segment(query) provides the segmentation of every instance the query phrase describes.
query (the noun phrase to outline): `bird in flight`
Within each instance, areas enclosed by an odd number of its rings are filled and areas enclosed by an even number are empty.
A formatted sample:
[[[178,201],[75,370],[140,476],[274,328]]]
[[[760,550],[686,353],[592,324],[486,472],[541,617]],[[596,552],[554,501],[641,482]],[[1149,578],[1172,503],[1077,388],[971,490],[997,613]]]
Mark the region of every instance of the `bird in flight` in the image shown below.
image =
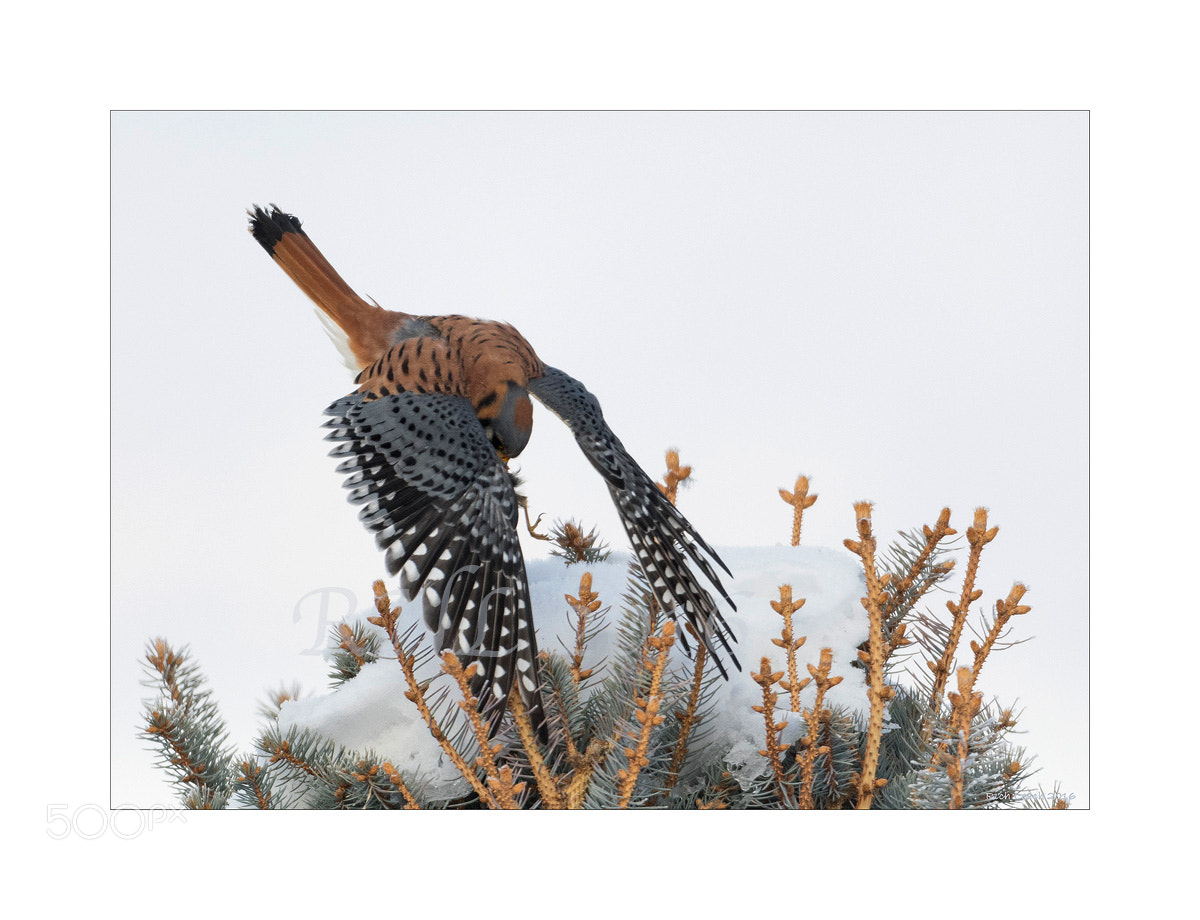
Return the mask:
[[[690,624],[726,678],[722,653],[741,669],[730,643],[736,640],[716,604],[690,568],[696,566],[733,607],[711,563],[729,569],[628,453],[606,423],[597,399],[577,380],[544,362],[512,325],[459,315],[419,316],[387,310],[358,297],[311,241],[297,218],[273,206],[249,210],[251,234],[310,299],[347,365],[357,372],[355,390],[327,407],[329,435],[351,502],[361,506],[359,517],[385,553],[385,564],[411,602],[421,598],[424,620],[440,651],[452,650],[466,666],[476,663],[471,688],[496,730],[514,686],[542,741],[549,735],[541,696],[537,646],[524,562],[517,531],[519,500],[506,462],[525,448],[532,430],[531,394],[567,424],[587,458],[605,480],[637,560],[662,610]]]

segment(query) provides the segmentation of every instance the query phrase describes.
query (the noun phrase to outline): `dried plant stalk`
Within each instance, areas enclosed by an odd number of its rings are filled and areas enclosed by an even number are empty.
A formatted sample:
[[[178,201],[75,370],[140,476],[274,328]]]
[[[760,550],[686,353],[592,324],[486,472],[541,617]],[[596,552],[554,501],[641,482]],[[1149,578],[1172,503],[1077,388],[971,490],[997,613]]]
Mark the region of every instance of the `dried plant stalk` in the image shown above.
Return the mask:
[[[795,638],[793,633],[792,614],[803,606],[807,600],[803,598],[793,601],[791,584],[779,586],[780,600],[770,602],[771,607],[783,617],[784,624],[781,638],[772,639],[773,644],[783,649],[786,657],[787,680],[780,680],[780,687],[789,693],[792,712],[801,713],[800,693],[807,685],[810,679],[799,680],[795,652],[805,644],[806,636]]]
[[[815,503],[818,494],[808,495],[809,483],[808,477],[802,475],[797,478],[792,493],[780,488],[779,493],[782,499],[794,507],[791,540],[791,546],[798,546],[800,538],[803,511]]]

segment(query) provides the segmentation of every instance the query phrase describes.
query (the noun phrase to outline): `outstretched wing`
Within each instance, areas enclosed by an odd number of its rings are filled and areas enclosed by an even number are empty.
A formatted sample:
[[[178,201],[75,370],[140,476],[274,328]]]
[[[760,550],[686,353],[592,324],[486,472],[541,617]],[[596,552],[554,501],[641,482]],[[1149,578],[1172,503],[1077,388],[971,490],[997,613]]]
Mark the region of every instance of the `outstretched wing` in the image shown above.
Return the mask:
[[[453,650],[465,665],[479,663],[471,690],[489,710],[493,725],[498,724],[514,681],[534,724],[545,737],[544,716],[540,695],[536,645],[524,562],[517,535],[518,503],[511,478],[487,439],[468,399],[448,394],[404,392],[375,398],[356,391],[329,406],[328,439],[337,442],[330,455],[346,458],[339,464],[351,502],[362,506],[359,516],[384,551],[388,572],[401,575],[401,587],[411,600],[421,597],[426,625],[434,632],[439,650]]]
[[[604,420],[598,401],[580,382],[554,367],[546,367],[542,377],[529,380],[529,390],[548,408],[561,418],[572,430],[585,455],[605,479],[636,556],[662,608],[674,616],[681,614],[700,636],[724,676],[728,676],[719,656],[722,649],[740,671],[740,665],[730,644],[736,640],[709,593],[697,581],[688,563],[689,557],[731,606],[735,607],[708,558],[730,574],[727,567],[633,459]],[[686,640],[681,632],[680,636],[686,649]]]

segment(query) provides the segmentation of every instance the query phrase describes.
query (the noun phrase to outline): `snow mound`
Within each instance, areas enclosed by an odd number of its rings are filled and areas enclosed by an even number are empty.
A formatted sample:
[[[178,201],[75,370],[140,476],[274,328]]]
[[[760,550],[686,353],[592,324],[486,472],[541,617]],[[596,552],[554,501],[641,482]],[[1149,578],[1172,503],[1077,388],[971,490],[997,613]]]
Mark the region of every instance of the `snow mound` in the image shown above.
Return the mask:
[[[768,656],[773,671],[786,670],[786,657],[771,641],[781,635],[783,619],[769,604],[780,599],[779,585],[791,585],[793,598],[806,601],[793,615],[794,635],[808,637],[796,654],[799,678],[808,677],[807,663],[817,664],[822,647],[833,651],[832,674],[844,680],[826,695],[826,704],[860,712],[868,707],[863,670],[852,667],[859,645],[868,638],[867,618],[860,602],[866,589],[859,561],[845,551],[826,548],[775,546],[716,549],[734,575],[722,580],[737,608],[735,612],[722,602],[726,619],[737,638],[736,649],[743,670],[730,670],[729,682],[719,682],[708,743],[727,748],[731,765],[755,771],[764,734],[763,716],[750,708],[761,703],[762,690],[750,676]],[[345,747],[361,752],[369,749],[409,775],[422,777],[432,797],[448,798],[467,793],[467,783],[445,757],[414,706],[403,696],[407,688],[401,668],[389,657],[364,666],[360,673],[335,692],[285,703],[280,715],[281,729],[307,728]],[[594,589],[609,612],[609,627],[588,646],[583,666],[594,667],[609,655],[628,582],[628,555],[614,553],[604,564],[565,566],[560,559],[533,560],[527,568],[540,648],[550,650],[574,649],[572,617],[563,595],[578,596],[580,576],[591,571]],[[775,719],[789,723],[782,736],[786,745],[802,732],[801,716],[787,711],[788,698],[781,694]],[[816,690],[811,684],[801,695],[802,705],[811,705]],[[391,651],[383,630],[367,625],[378,632],[381,650]],[[363,624],[373,608],[349,619]]]
[[[750,676],[759,670],[763,656],[769,657],[773,671],[786,670],[785,654],[771,640],[781,636],[783,619],[769,604],[780,599],[779,585],[791,584],[793,600],[804,598],[806,603],[793,614],[793,634],[807,639],[795,654],[799,679],[808,678],[807,663],[817,664],[823,646],[833,649],[832,676],[842,676],[842,682],[826,694],[825,705],[858,712],[868,709],[864,670],[853,667],[859,645],[868,639],[868,620],[860,601],[867,591],[860,560],[843,550],[775,545],[768,547],[718,547],[716,551],[734,575],[721,579],[738,610],[732,611],[722,602],[723,614],[737,638],[736,653],[743,670],[730,670],[730,681],[718,684],[714,708],[717,720],[708,743],[732,747],[739,740],[750,740],[761,748],[765,731],[763,716],[750,708],[762,702],[762,689]],[[609,623],[616,624],[627,587],[629,557],[615,552],[604,564],[592,565],[575,564],[567,568],[559,559],[539,560],[528,564],[532,605],[539,622],[540,648],[573,648],[574,636],[564,593],[577,597],[580,575],[589,570],[603,606],[610,606]],[[590,643],[583,665],[590,668],[608,655],[616,634],[614,625]],[[789,701],[781,694],[775,721],[789,723],[782,736],[786,744],[802,733],[800,715],[786,711]],[[801,694],[802,707],[812,704],[816,688],[811,683]]]

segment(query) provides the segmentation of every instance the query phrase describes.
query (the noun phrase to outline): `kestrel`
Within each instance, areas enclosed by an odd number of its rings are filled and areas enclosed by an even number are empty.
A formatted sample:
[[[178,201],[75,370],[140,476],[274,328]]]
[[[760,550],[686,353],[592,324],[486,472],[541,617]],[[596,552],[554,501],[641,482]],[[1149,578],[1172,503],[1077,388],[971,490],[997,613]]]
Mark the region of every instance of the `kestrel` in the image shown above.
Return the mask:
[[[355,377],[356,389],[327,408],[329,434],[351,502],[362,506],[359,516],[384,552],[388,572],[401,575],[401,587],[411,602],[420,596],[424,618],[440,651],[453,650],[465,665],[477,663],[471,690],[487,706],[494,732],[513,686],[544,741],[548,737],[540,689],[537,645],[524,562],[517,531],[519,502],[506,461],[524,450],[532,430],[531,394],[569,426],[587,458],[605,480],[636,557],[662,610],[690,623],[725,676],[722,652],[740,669],[730,643],[735,639],[711,595],[699,584],[688,563],[695,565],[733,607],[710,561],[729,569],[628,453],[606,423],[597,399],[576,379],[543,363],[523,336],[511,325],[458,315],[418,316],[388,310],[359,298],[312,243],[298,219],[272,206],[249,211],[251,234],[318,308],[317,313]]]

